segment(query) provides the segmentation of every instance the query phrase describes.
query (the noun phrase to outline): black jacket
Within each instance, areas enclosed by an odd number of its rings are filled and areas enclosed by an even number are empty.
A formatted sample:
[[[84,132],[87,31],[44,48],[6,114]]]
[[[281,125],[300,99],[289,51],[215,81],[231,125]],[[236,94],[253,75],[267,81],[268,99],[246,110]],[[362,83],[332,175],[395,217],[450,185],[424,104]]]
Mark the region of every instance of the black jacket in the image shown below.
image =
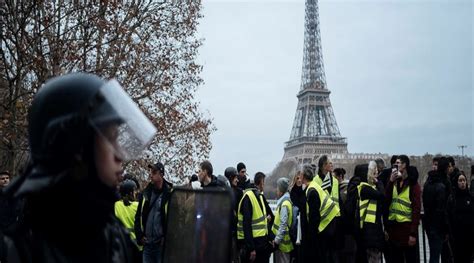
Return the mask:
[[[449,180],[451,187],[450,191],[454,192],[457,187],[458,182],[457,181],[458,178],[460,174],[460,170],[456,167],[455,167],[452,173],[448,175],[449,179]]]
[[[204,188],[213,187],[227,187],[227,185],[222,181],[218,180],[218,179],[215,175],[211,175],[211,181],[208,185],[204,185],[202,184],[200,185]],[[225,180],[227,180],[226,178]]]
[[[360,200],[366,200],[368,199],[377,201],[376,219],[375,223],[364,223],[363,227],[360,231],[360,240],[362,247],[367,248],[376,248],[380,250],[383,249],[384,239],[384,234],[382,224],[382,220],[384,201],[385,192],[382,180],[377,182],[375,189],[366,185],[362,186],[360,193]],[[360,214],[358,211],[357,216],[357,221],[360,222]]]
[[[163,180],[163,186],[161,191],[156,190],[153,184],[151,183],[145,188],[142,194],[139,198],[138,210],[135,216],[135,221],[134,225],[137,242],[138,244],[143,245],[141,241],[143,237],[147,237],[146,228],[147,221],[151,208],[150,202],[152,195],[152,191],[156,191],[163,194],[160,205],[161,213],[160,212],[162,225],[164,235],[166,236],[167,216],[165,210],[165,206],[168,202],[170,198],[172,186],[169,182]]]
[[[427,180],[424,185],[423,189],[422,200],[423,198],[424,215],[423,222],[427,231],[434,231],[438,232],[442,237],[448,233],[447,206],[446,208],[448,197],[449,189],[447,189],[448,185],[447,179],[445,174],[442,174],[435,171],[429,171]]]
[[[467,189],[465,190],[461,190],[456,187],[453,195],[449,198],[448,205],[448,211],[449,219],[451,230],[451,234],[455,242],[468,244],[472,245],[472,241],[474,236],[474,198]]]
[[[291,203],[298,207],[300,211],[302,210],[305,205],[306,201],[306,198],[305,193],[301,186],[294,185],[291,189],[290,194]]]
[[[114,211],[114,204],[116,200],[116,190],[105,185],[95,176],[85,176],[79,180],[75,177],[69,175],[67,171],[60,181],[43,192],[36,194],[25,195],[22,220],[17,224],[15,228],[5,233],[5,241],[8,252],[7,262],[137,262],[139,258],[138,250],[131,240],[129,234],[115,216]],[[74,170],[75,173],[83,170]]]
[[[15,223],[20,215],[20,202],[16,199],[11,198],[0,192],[0,231],[4,231]]]
[[[238,211],[238,207],[243,195],[243,191],[240,188],[232,186],[232,201],[233,213],[231,229],[232,229],[232,234],[234,238],[237,238],[237,231],[238,215],[237,217]]]
[[[87,239],[79,238],[73,243],[65,244],[68,241],[75,238],[75,236],[69,237],[67,232],[63,233],[66,239],[58,240],[49,236],[44,230],[24,225],[20,225],[12,232],[7,234],[4,238],[5,246],[8,252],[5,262],[56,262],[60,263],[65,262],[138,262],[140,257],[135,245],[131,241],[129,234],[115,216],[111,215],[109,220],[103,228]],[[77,226],[70,225],[71,229]]]
[[[244,238],[243,243],[245,247],[248,251],[259,250],[267,250],[269,247],[269,240],[271,240],[270,236],[258,237],[254,238],[252,232],[252,216],[253,208],[250,200],[248,196],[244,196],[241,203],[240,212],[243,216],[243,226]],[[267,215],[271,215],[273,219],[273,214],[267,203],[264,197],[264,204],[262,205],[260,201],[259,203],[260,207],[263,211],[263,207],[264,206],[268,208],[266,208]],[[252,190],[259,201],[260,194],[257,189],[252,189]]]
[[[381,181],[384,187],[386,186],[390,178],[392,172],[392,168],[384,168],[380,174],[379,173],[378,180]]]
[[[241,190],[245,190],[253,187],[255,186],[250,182],[250,179],[247,179],[244,181],[239,180],[237,185]]]

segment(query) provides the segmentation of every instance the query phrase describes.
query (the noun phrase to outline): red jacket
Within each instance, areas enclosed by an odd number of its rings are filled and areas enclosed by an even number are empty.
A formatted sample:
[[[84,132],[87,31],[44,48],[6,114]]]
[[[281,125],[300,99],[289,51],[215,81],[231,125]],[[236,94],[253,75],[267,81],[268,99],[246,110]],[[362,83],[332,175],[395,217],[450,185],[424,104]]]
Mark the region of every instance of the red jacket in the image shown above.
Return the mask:
[[[386,222],[386,230],[388,233],[390,240],[396,244],[402,246],[408,246],[409,235],[413,237],[418,238],[418,228],[420,220],[421,202],[421,190],[420,186],[417,181],[417,175],[415,180],[415,178],[410,178],[410,174],[409,177],[403,182],[402,189],[410,185],[410,189],[409,196],[411,202],[412,214],[412,222],[399,222],[388,220]],[[388,206],[391,205],[394,182],[388,181],[386,189],[386,198]],[[399,181],[395,181],[396,184]]]

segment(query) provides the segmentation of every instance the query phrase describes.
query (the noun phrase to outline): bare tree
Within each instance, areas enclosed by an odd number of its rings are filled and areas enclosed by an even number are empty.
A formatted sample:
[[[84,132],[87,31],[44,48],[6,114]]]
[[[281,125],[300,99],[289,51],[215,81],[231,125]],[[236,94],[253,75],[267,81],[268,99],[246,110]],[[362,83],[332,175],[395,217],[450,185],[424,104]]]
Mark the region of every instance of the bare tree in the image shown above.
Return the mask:
[[[95,73],[106,78],[117,78],[158,129],[158,134],[148,150],[144,159],[126,164],[126,170],[142,175],[147,163],[159,160],[165,164],[172,181],[181,182],[194,167],[200,159],[207,158],[211,148],[210,135],[215,129],[210,118],[201,112],[199,104],[194,97],[196,91],[203,82],[200,76],[202,66],[196,63],[197,53],[202,41],[194,37],[200,16],[201,1],[165,2],[149,1],[100,1],[96,3],[89,1],[4,1],[0,8],[2,29],[1,34],[0,90],[2,101],[0,120],[0,166],[15,172],[25,157],[28,145],[26,139],[26,116],[28,107],[35,93],[47,79],[65,73],[78,71]]]

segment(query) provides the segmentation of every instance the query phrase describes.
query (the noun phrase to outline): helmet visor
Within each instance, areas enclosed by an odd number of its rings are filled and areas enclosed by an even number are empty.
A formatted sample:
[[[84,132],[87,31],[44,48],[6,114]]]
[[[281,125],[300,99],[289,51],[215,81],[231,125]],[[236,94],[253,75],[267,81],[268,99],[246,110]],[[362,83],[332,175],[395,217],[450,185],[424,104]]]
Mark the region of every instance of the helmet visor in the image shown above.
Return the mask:
[[[116,80],[110,80],[101,87],[96,97],[96,105],[91,113],[91,117],[92,125],[100,135],[106,138],[114,148],[116,155],[125,161],[138,159],[143,151],[150,143],[157,131],[151,122],[144,114],[133,100],[127,94]]]

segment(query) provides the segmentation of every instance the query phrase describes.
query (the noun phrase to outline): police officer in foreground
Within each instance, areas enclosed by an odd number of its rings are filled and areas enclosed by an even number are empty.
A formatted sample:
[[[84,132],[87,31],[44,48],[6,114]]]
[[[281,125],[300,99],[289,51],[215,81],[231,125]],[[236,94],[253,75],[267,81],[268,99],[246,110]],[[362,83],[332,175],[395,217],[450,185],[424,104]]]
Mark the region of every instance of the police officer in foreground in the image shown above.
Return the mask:
[[[28,135],[31,159],[28,167],[23,175],[11,184],[7,192],[17,198],[25,197],[24,221],[11,233],[6,233],[5,241],[8,251],[7,262],[132,262],[139,260],[136,248],[124,228],[114,216],[114,203],[117,197],[116,192],[122,172],[122,162],[137,157],[151,140],[156,132],[155,128],[115,80],[106,81],[92,74],[75,73],[54,78],[43,85],[34,98],[28,117]]]

